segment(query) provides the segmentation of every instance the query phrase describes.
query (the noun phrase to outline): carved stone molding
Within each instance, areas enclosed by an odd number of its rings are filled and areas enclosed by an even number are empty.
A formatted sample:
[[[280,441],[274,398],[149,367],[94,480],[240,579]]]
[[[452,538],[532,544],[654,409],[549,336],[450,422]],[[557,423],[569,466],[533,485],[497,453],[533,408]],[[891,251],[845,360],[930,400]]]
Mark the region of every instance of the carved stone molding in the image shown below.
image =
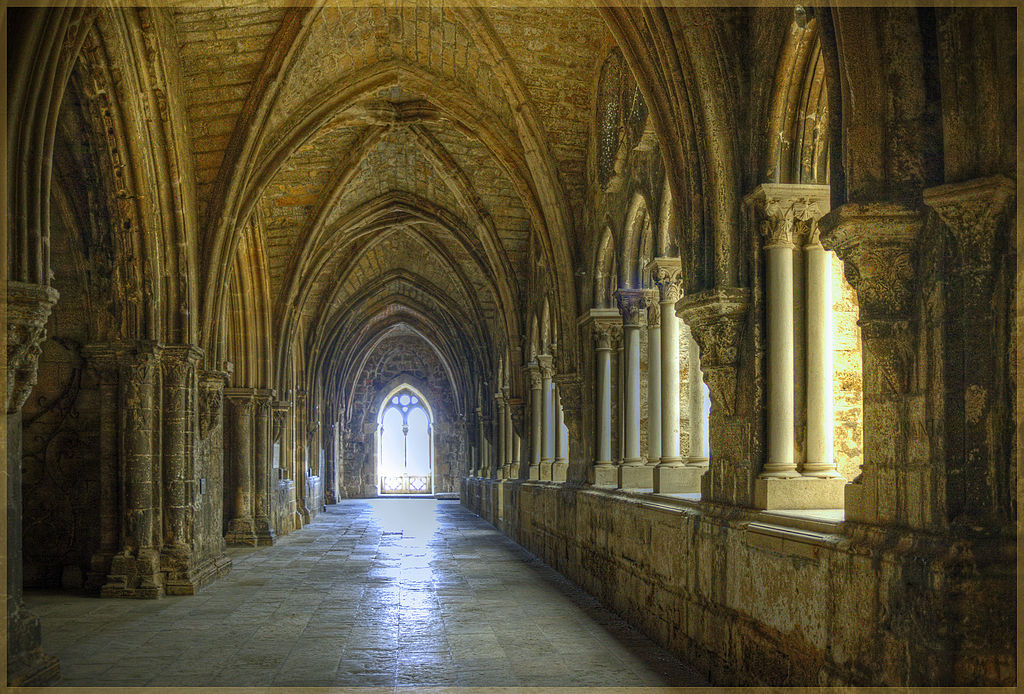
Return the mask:
[[[200,373],[199,381],[200,434],[204,438],[216,427],[222,416],[223,410],[223,391],[229,376],[227,372],[214,370],[208,370]]]
[[[821,243],[827,250],[833,250],[844,263],[846,277],[857,292],[862,322],[881,319],[904,320],[910,315],[915,285],[915,246],[925,218],[922,210],[892,203],[878,203],[864,204],[850,203],[840,207],[821,218],[818,223],[821,233]]]
[[[735,413],[735,405],[739,348],[743,335],[749,303],[749,290],[738,288],[710,290],[688,295],[677,304],[677,313],[689,326],[701,350],[701,367],[714,404],[721,407],[721,412],[727,416]]]
[[[622,319],[623,325],[634,327],[640,325],[640,319],[641,311],[644,307],[644,291],[636,289],[619,289],[614,294]]]
[[[647,324],[649,328],[659,328],[661,323],[660,300],[660,292],[656,290],[648,290],[644,292],[643,304],[647,314]]]
[[[766,240],[765,247],[795,247],[797,224],[804,223],[809,238],[816,238],[818,233],[815,222],[829,211],[830,188],[824,185],[780,184],[762,184],[746,197],[744,202],[755,211],[760,223],[761,231]]]
[[[937,213],[956,239],[961,262],[966,270],[991,272],[994,265],[995,244],[1001,226],[1007,222],[1007,213],[1012,210],[1015,197],[1015,183],[1008,178],[999,175],[958,183],[946,184],[924,190],[924,203]]]
[[[7,414],[15,413],[22,408],[37,380],[38,359],[46,333],[45,327],[52,309],[59,296],[56,290],[44,286],[13,281],[7,282]]]
[[[681,262],[679,258],[659,257],[653,259],[648,265],[653,280],[658,290],[660,301],[664,303],[675,303],[682,297],[681,269]]]

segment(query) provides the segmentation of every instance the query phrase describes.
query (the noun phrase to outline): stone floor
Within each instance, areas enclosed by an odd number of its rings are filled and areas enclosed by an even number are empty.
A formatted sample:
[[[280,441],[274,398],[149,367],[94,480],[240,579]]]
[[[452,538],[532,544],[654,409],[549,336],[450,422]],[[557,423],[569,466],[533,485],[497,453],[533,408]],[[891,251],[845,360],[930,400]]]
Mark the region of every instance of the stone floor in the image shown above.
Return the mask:
[[[42,619],[44,650],[61,658],[62,686],[222,686],[226,685],[357,686],[397,687],[405,685],[508,686],[678,686],[707,684],[699,674],[660,648],[455,501],[423,499],[350,500],[331,507],[310,526],[284,537],[274,547],[231,551],[234,564],[230,574],[195,596],[166,598],[159,601],[105,600],[59,593],[28,592],[25,602]]]

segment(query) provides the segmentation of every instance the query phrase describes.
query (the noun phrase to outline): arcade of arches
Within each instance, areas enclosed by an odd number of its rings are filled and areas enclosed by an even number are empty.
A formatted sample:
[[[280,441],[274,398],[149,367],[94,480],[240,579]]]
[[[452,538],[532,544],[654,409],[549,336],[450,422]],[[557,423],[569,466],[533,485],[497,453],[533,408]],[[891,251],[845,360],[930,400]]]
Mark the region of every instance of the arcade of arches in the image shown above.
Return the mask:
[[[40,647],[40,622],[23,603],[23,587],[87,592],[111,599],[192,595],[230,571],[229,546],[271,546],[344,499],[414,491],[454,497],[718,684],[1012,684],[1016,677],[1017,370],[1016,17],[1013,8],[518,8],[398,3],[343,9],[309,2],[306,7],[8,9],[7,226],[8,673],[12,684],[52,680],[59,664]]]

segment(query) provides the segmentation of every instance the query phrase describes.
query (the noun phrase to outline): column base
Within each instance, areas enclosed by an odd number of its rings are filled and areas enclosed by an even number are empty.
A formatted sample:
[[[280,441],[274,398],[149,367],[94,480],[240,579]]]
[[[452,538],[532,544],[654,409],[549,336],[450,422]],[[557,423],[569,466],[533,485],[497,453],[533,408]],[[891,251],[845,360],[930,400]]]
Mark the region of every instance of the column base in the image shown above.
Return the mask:
[[[112,560],[117,552],[105,551],[94,553],[90,560],[90,568],[86,575],[83,585],[85,590],[99,592],[107,581],[107,576],[111,573],[110,568]]]
[[[531,463],[528,469],[528,475],[527,479],[532,480],[540,480],[540,468],[539,464],[535,464]]]
[[[552,472],[551,477],[553,482],[565,482],[567,477],[568,461],[555,461],[552,465]]]
[[[100,592],[102,598],[126,598],[155,599],[163,597],[165,593],[164,582],[164,575],[160,569],[160,555],[155,549],[142,549],[135,555],[128,553],[115,555],[111,561],[110,573]]]
[[[653,487],[653,482],[654,468],[644,464],[633,464],[625,463],[618,468],[617,483],[617,487],[621,489],[649,489]]]
[[[687,466],[701,467],[705,469],[709,467],[709,457],[690,457],[686,462]]]
[[[303,502],[298,508],[298,513],[301,521],[300,528],[307,525],[311,522],[311,518],[310,513],[308,509],[305,505],[303,500]]]
[[[552,471],[553,461],[546,461],[542,460],[539,465],[539,480],[544,481],[552,481]]]
[[[666,494],[677,493],[697,493],[701,492],[700,481],[705,471],[705,467],[683,465],[673,466],[660,465],[654,470],[653,485],[654,492]]]
[[[274,544],[277,538],[277,535],[270,520],[264,517],[257,517],[254,521],[254,526],[257,546],[270,546]]]
[[[165,591],[167,595],[193,595],[218,578],[222,577],[228,573],[232,565],[231,559],[224,553],[195,567],[190,567],[182,571],[168,573],[165,583]]]
[[[7,614],[7,683],[9,687],[39,686],[55,681],[60,678],[60,667],[58,659],[43,652],[41,646],[41,629],[39,619],[28,611],[24,603],[18,600],[13,612]]]
[[[589,481],[592,486],[608,486],[615,487],[618,482],[618,475],[616,466],[608,462],[595,462],[591,468],[589,474]]]
[[[229,527],[224,539],[227,544],[231,546],[257,546],[257,539],[253,519],[249,518],[236,518],[229,521]]]
[[[767,510],[832,509],[844,507],[844,490],[847,486],[845,478],[823,478],[800,476],[793,478],[760,478],[755,480],[754,493],[754,502],[756,507]]]

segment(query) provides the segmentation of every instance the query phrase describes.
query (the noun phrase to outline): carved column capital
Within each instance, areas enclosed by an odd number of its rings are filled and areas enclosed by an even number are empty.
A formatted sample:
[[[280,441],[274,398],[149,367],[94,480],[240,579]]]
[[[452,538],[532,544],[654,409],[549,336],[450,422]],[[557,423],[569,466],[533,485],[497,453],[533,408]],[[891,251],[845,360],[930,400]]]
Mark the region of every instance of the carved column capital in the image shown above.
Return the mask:
[[[995,265],[993,257],[1000,227],[1006,223],[1007,214],[1014,209],[1016,187],[1014,181],[1000,175],[957,183],[947,184],[924,190],[924,201],[940,218],[956,239],[960,258],[965,270],[991,272]]]
[[[661,321],[660,302],[660,292],[657,290],[645,290],[643,300],[643,305],[647,313],[647,324],[649,328],[660,328]]]
[[[223,409],[223,391],[229,377],[228,372],[213,370],[206,370],[199,373],[200,436],[205,437],[216,427],[222,415]]]
[[[234,407],[236,412],[239,416],[248,418],[252,416],[255,410],[256,403],[255,399],[256,393],[255,389],[251,388],[225,388],[223,391],[223,397]]]
[[[644,294],[643,290],[633,289],[620,289],[615,292],[615,297],[622,319],[623,325],[629,327],[636,327],[640,325],[640,315],[643,308]]]
[[[554,358],[550,355],[545,355],[543,354],[536,357],[541,378],[546,378],[551,379],[554,374]]]
[[[529,379],[531,390],[538,390],[542,388],[542,377],[540,365],[535,361],[527,365],[527,372]]]
[[[833,250],[844,263],[846,277],[858,294],[862,322],[874,320],[905,320],[909,317],[913,300],[915,279],[915,250],[918,236],[924,221],[922,210],[891,203],[877,203],[865,204],[849,203],[840,207],[821,218],[818,224],[821,230],[821,243],[827,250]]]
[[[203,356],[202,350],[192,345],[164,345],[161,350],[161,366],[165,380],[174,383],[182,383],[186,378],[188,373],[196,368]]]
[[[559,396],[566,419],[578,417],[580,412],[582,399],[582,388],[583,382],[581,377],[576,374],[558,374],[554,380],[558,387]]]
[[[46,333],[46,325],[51,311],[59,296],[58,292],[50,287],[13,281],[7,281],[7,414],[15,413],[22,408],[37,380],[38,359]]]
[[[743,335],[749,303],[749,290],[740,288],[710,290],[688,295],[677,304],[677,313],[688,325],[701,350],[701,366],[714,404],[720,406],[724,415],[732,415],[735,411],[735,405],[739,349]]]
[[[761,231],[766,240],[765,248],[782,247],[795,248],[796,239],[795,234],[798,223],[804,223],[810,238],[816,239],[818,231],[815,222],[829,211],[830,191],[828,186],[822,185],[787,184],[762,184],[744,199],[745,204],[754,209],[759,220]]]
[[[680,258],[658,257],[653,259],[648,265],[653,280],[658,290],[661,303],[676,302],[682,297],[681,264]]]

